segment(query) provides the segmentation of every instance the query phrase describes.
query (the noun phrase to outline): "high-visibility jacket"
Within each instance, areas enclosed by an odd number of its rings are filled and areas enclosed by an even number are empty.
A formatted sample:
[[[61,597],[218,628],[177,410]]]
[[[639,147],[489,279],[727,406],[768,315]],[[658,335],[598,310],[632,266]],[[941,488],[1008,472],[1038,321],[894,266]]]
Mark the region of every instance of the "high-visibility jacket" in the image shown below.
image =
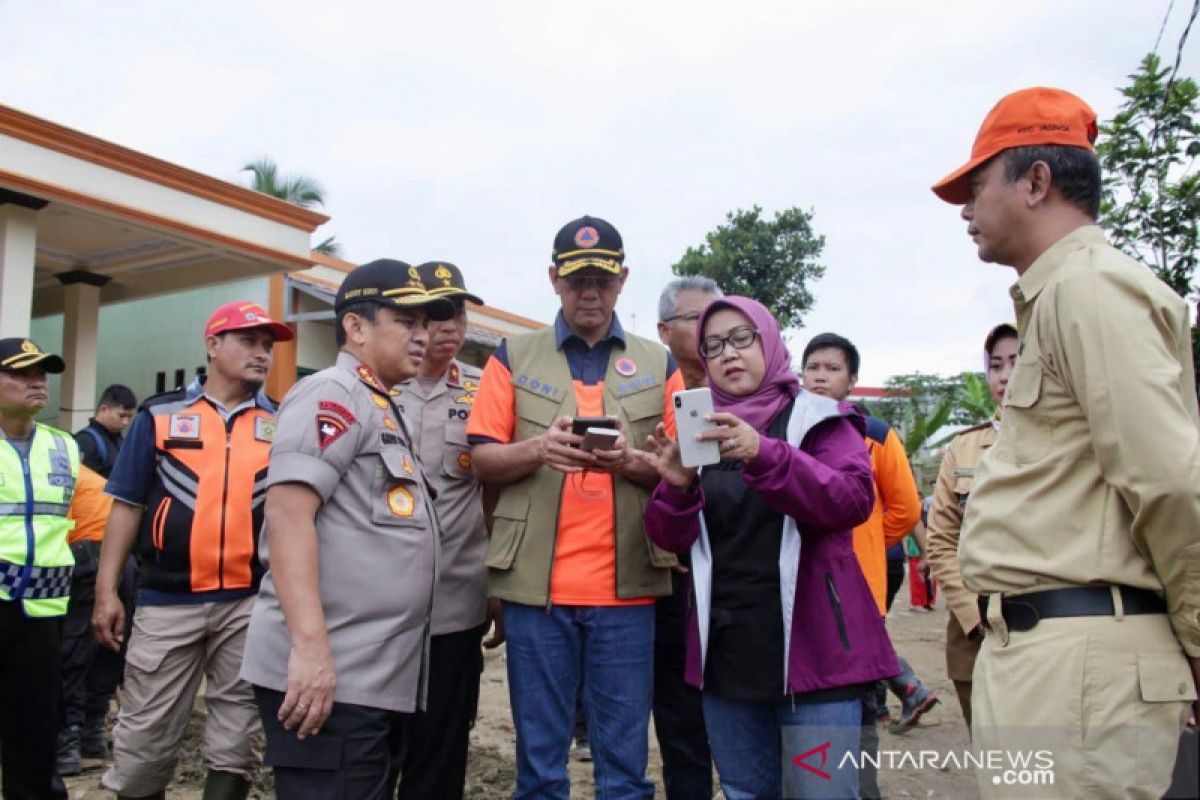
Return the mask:
[[[74,560],[68,544],[68,535],[75,524],[67,516],[75,487],[80,461],[77,445],[69,434],[36,422],[27,457],[7,439],[0,439],[0,601],[21,601],[27,617],[50,617],[66,615]]]
[[[195,594],[236,590],[257,590],[263,571],[257,554],[258,532],[262,524],[269,451],[274,431],[274,412],[258,405],[237,411],[227,422],[200,393],[180,390],[149,399],[142,409],[153,417],[156,476],[140,525],[137,550],[142,570],[141,586],[158,592]]]

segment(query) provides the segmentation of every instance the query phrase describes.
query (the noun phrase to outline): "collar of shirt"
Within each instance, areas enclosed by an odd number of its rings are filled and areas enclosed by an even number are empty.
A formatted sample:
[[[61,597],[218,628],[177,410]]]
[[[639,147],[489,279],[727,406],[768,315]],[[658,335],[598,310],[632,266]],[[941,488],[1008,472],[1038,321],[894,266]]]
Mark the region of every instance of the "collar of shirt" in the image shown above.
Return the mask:
[[[584,340],[570,329],[561,310],[556,316],[554,325],[557,349],[562,350],[570,341],[575,341],[585,348],[589,347]],[[617,315],[614,310],[611,324],[607,333],[600,343],[618,341],[623,348],[626,343],[625,333],[620,323]]]
[[[185,388],[185,400],[190,403],[202,397],[208,400],[226,421],[243,409],[250,408],[257,406],[271,412],[275,412],[275,405],[265,393],[265,389],[260,389],[255,395],[239,404],[232,409],[228,409],[219,401],[203,389],[207,376],[198,376]]]
[[[1049,282],[1068,254],[1083,247],[1098,244],[1107,244],[1107,240],[1101,228],[1096,225],[1088,225],[1079,228],[1063,237],[1040,255],[1010,288],[1009,292],[1019,313],[1021,308],[1032,303]]]
[[[336,367],[352,374],[360,382],[377,393],[386,396],[394,396],[397,392],[389,390],[375,372],[363,363],[354,355],[345,351],[339,351],[335,363]]]

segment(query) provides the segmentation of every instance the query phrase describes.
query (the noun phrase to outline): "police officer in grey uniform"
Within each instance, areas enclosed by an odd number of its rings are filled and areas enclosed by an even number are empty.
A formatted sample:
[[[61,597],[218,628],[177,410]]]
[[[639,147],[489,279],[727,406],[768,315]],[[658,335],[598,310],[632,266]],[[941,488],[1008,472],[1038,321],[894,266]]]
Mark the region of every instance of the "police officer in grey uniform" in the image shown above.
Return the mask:
[[[455,314],[448,320],[430,323],[430,340],[419,375],[403,384],[399,403],[414,438],[427,477],[437,493],[434,504],[438,516],[441,538],[439,577],[433,612],[428,700],[425,711],[416,713],[407,721],[399,800],[458,800],[463,797],[469,733],[477,710],[480,676],[483,666],[481,641],[491,623],[497,628],[484,645],[495,648],[504,639],[498,600],[489,605],[486,596],[487,570],[485,563],[487,537],[482,500],[483,487],[472,472],[465,427],[482,371],[456,359],[465,341],[467,325],[466,300],[482,305],[482,300],[466,290],[460,269],[447,262],[429,262],[417,268],[430,295],[447,298],[454,304]]]
[[[357,268],[346,277],[336,297],[338,358],[335,365],[296,384],[280,406],[271,453],[261,553],[267,571],[251,618],[241,677],[253,684],[267,740],[266,763],[274,767],[276,795],[283,799],[341,797],[380,800],[394,796],[405,716],[424,706],[431,615],[438,560],[438,531],[430,494],[391,387],[417,374],[428,343],[428,321],[452,316],[454,303],[427,293],[415,268],[395,260],[378,260]]]

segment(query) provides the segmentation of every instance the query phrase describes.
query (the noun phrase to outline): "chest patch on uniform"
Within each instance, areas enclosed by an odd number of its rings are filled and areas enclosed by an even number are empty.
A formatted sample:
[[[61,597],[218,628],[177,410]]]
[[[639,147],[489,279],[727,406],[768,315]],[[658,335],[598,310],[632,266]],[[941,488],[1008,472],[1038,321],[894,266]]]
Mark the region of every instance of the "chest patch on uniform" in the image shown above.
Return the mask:
[[[955,468],[953,472],[954,476],[960,478],[973,478],[975,474],[975,468]]]
[[[317,413],[316,420],[318,446],[323,451],[347,431],[348,425],[341,418],[329,413]]]
[[[415,469],[412,462],[407,455],[402,455],[402,468],[406,475],[411,476],[415,474]]]
[[[168,438],[185,439],[199,439],[201,419],[199,414],[171,414],[169,421],[169,427]]]
[[[254,435],[256,440],[269,443],[273,442],[275,431],[275,420],[264,417],[258,417],[255,421],[255,431]]]
[[[388,415],[384,415],[383,419],[383,423],[385,427],[391,430],[398,430],[399,428],[398,424]]]
[[[384,410],[388,409],[389,405],[388,399],[382,396],[372,393],[371,398],[372,402],[379,408]]]
[[[471,454],[468,452],[461,452],[457,458],[457,463],[460,468],[467,470],[471,468]]]
[[[464,393],[458,397],[454,398],[454,403],[466,404],[471,405],[475,402],[478,384],[468,379],[463,382],[463,387]]]
[[[615,362],[614,367],[617,373],[625,377],[630,377],[636,374],[637,370],[636,363],[631,359],[627,357],[620,357]]]
[[[335,402],[322,399],[319,403],[319,408],[322,412],[326,412],[338,416],[348,425],[352,425],[357,421],[355,416],[344,406]]]
[[[387,497],[388,507],[392,514],[401,517],[409,517],[414,513],[415,507],[414,499],[412,493],[406,488],[402,486],[397,486],[389,491]]]
[[[74,480],[69,472],[52,472],[48,474],[48,483],[52,486],[64,488],[73,486]]]
[[[623,396],[644,390],[650,388],[658,383],[652,375],[644,375],[634,379],[618,384],[616,390],[618,395]]]

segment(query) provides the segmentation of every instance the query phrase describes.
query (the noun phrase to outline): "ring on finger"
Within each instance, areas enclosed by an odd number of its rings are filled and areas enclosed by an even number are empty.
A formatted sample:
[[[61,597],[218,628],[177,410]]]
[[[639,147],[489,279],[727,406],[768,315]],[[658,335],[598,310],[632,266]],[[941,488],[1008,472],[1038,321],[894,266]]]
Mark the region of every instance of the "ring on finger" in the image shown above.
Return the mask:
[[[309,708],[309,703],[300,702],[298,703],[297,704],[297,708],[301,710],[305,710]]]

